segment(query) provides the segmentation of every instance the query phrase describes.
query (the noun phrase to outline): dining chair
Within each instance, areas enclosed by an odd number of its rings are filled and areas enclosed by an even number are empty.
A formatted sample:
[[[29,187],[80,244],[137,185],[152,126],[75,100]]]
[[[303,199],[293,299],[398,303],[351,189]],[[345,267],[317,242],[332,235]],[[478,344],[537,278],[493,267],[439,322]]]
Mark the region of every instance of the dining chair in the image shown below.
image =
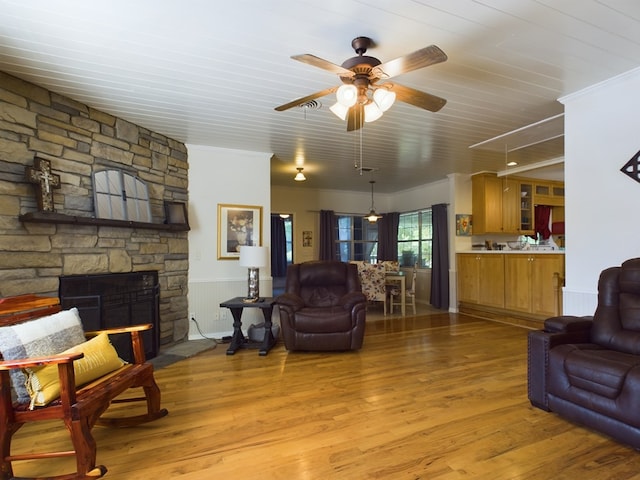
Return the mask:
[[[414,315],[416,315],[416,289],[417,267],[416,263],[413,268],[410,287],[405,289],[405,305],[407,304],[407,300],[409,300],[408,304],[411,305]],[[400,298],[402,294],[401,287],[390,285],[387,291],[389,297],[390,313],[393,314],[393,306],[402,306],[402,298]]]
[[[385,266],[380,263],[376,264],[371,264],[362,262],[364,263],[357,263],[358,271],[360,278],[362,290],[366,297],[368,302],[383,302],[383,310],[385,316],[387,312],[387,292],[385,286]]]

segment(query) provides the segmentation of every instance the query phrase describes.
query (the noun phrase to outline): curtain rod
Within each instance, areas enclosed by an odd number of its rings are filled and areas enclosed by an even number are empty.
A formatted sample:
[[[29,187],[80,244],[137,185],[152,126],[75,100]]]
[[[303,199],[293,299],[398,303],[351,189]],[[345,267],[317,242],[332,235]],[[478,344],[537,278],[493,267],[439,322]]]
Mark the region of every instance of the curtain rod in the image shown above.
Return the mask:
[[[399,214],[414,212],[421,210],[426,210],[430,209],[435,205],[443,205],[450,206],[450,203],[446,202],[446,203],[441,202],[441,203],[434,204],[428,207],[424,207],[419,209],[406,211],[397,213],[401,213]],[[341,215],[361,216],[365,216],[365,214],[359,213],[339,212],[335,212],[334,210],[334,214]],[[306,210],[307,213],[319,213],[322,211],[320,210]],[[391,212],[384,212],[381,214],[389,213],[393,213]]]

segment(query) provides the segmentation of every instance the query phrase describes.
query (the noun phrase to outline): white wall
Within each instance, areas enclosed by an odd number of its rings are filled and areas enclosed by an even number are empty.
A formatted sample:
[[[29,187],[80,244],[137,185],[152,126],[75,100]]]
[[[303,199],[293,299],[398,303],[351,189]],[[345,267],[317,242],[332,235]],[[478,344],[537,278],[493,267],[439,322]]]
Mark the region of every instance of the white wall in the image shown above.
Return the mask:
[[[640,68],[561,99],[565,106],[565,204],[567,238],[566,253],[566,279],[564,291],[564,314],[591,315],[597,303],[597,283],[600,272],[605,268],[618,265],[626,259],[640,256],[637,236],[640,232],[640,225],[637,221],[636,210],[640,196],[640,184],[621,172],[622,166],[640,150],[640,138],[638,134],[638,113],[640,109]]]
[[[232,333],[232,318],[228,310],[219,308],[219,304],[233,297],[247,295],[247,269],[238,266],[238,260],[217,260],[218,223],[217,204],[251,205],[263,207],[262,226],[262,245],[270,247],[270,153],[259,153],[193,145],[187,145],[189,158],[189,221],[191,229],[189,233],[189,312],[194,314],[203,334],[217,337]],[[272,289],[269,266],[260,269],[260,292],[262,296],[270,296]],[[244,331],[251,324],[263,321],[256,310],[247,308],[242,317]],[[194,323],[190,322],[189,339],[201,338]]]
[[[435,204],[446,203],[450,203],[449,181],[445,179],[443,180],[402,191],[393,194],[389,203],[389,211],[405,212],[416,210],[422,208],[428,208]]]
[[[449,312],[458,312],[457,283],[457,269],[456,252],[461,251],[470,251],[472,243],[472,236],[456,236],[456,214],[466,214],[470,215],[472,212],[472,189],[471,176],[463,174],[453,174],[449,176],[450,206],[448,210],[449,216],[450,259],[449,280],[450,299],[449,306]]]

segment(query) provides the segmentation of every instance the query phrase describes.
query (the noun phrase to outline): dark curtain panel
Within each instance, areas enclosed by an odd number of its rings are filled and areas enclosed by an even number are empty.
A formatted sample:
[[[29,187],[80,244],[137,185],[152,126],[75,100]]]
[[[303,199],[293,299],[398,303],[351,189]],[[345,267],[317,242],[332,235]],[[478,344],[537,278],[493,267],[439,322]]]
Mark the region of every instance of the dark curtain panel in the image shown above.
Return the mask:
[[[287,268],[285,227],[284,220],[278,215],[271,215],[271,273],[272,277],[285,277]]]
[[[539,234],[541,239],[545,240],[549,238],[551,234],[551,231],[549,227],[549,223],[551,212],[551,207],[544,205],[535,205],[535,230],[537,234]]]
[[[334,212],[329,210],[322,210],[320,211],[319,260],[335,260],[336,258],[335,230],[336,228]]]
[[[392,212],[390,213],[386,213],[378,222],[378,260],[381,261],[387,260],[396,261],[398,260],[398,244],[397,240],[399,221],[399,212]]]
[[[432,253],[432,268],[431,289],[430,293],[431,303],[435,308],[448,310],[449,306],[449,263],[448,240],[447,211],[447,204],[432,205],[432,222],[433,226]]]

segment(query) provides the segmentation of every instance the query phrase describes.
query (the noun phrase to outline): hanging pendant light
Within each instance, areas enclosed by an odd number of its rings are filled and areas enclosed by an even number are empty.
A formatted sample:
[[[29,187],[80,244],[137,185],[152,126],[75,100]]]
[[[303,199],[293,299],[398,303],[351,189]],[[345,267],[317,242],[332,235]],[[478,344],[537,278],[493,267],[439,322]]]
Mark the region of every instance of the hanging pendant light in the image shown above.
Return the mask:
[[[374,201],[373,192],[375,181],[371,180],[373,181],[368,182],[371,184],[371,206],[369,214],[364,217],[365,218],[371,223],[376,223],[378,219],[382,218],[382,215],[378,215],[375,211],[374,205]]]

